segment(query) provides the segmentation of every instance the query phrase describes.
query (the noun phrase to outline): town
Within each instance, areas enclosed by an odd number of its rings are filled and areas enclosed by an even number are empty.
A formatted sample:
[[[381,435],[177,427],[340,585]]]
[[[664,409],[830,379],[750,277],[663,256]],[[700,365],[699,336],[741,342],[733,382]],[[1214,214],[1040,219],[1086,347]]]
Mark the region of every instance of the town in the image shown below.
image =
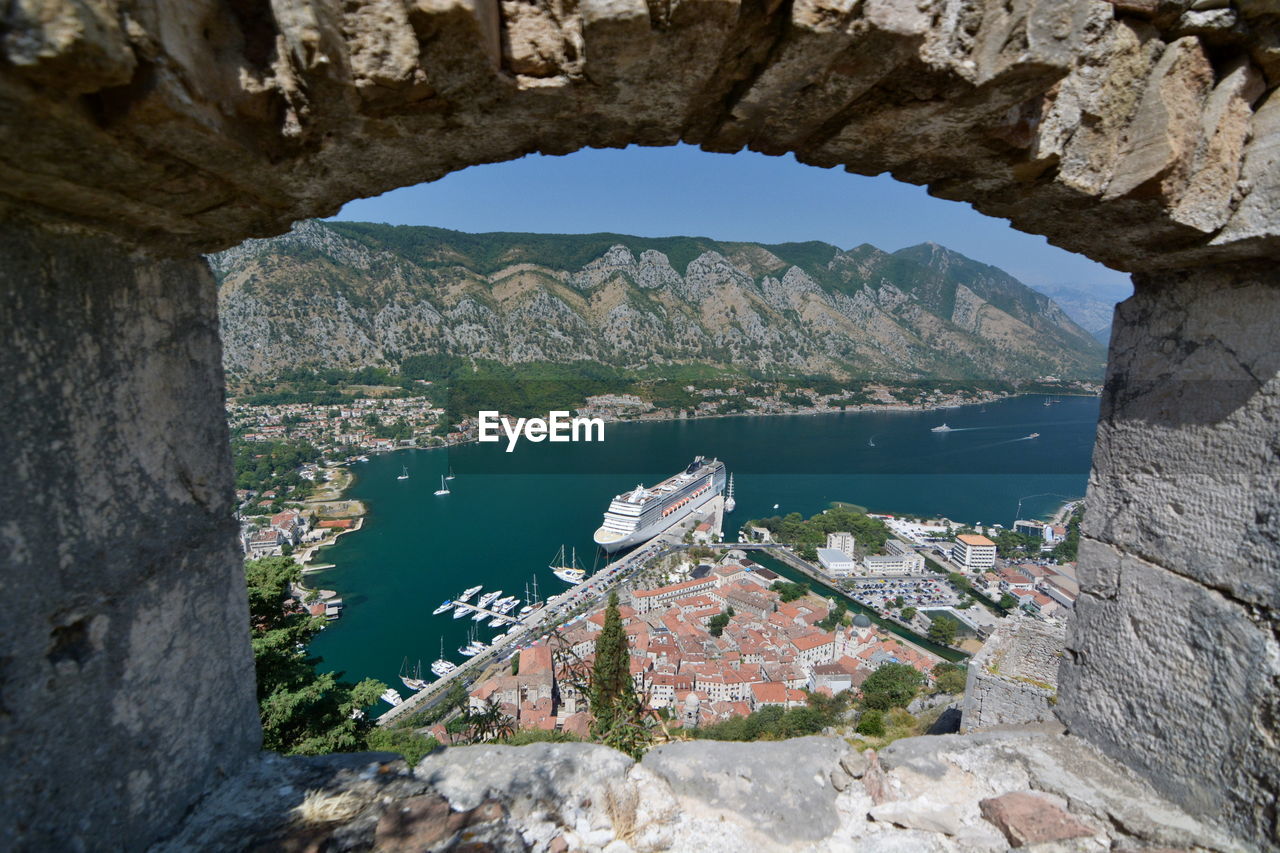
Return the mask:
[[[880,514],[868,515],[892,532],[878,551],[855,562],[851,554],[867,551],[848,530],[830,533],[816,563],[805,562],[796,551],[771,542],[719,545],[723,515],[718,504],[706,517],[664,534],[640,569],[621,581],[617,616],[626,639],[631,684],[646,709],[662,720],[663,728],[694,732],[771,708],[784,710],[808,707],[818,697],[862,696],[863,683],[886,664],[917,671],[921,700],[911,705],[917,711],[948,702],[946,692],[961,692],[962,684],[940,675],[955,672],[955,654],[929,648],[928,641],[973,655],[1007,622],[1044,621],[1044,633],[1060,636],[1077,592],[1074,562],[1061,563],[1035,543],[1056,547],[1068,539],[1067,525],[1023,520],[1015,527],[1033,554],[1010,560],[998,555],[997,539],[1009,539],[998,525],[985,529],[994,539],[943,519],[915,520]],[[583,673],[592,669],[609,608],[599,596],[566,621],[501,655],[470,685],[462,715],[501,714],[512,728],[588,738],[593,723]],[[769,555],[849,594],[824,594],[780,575],[749,555]],[[469,736],[438,721],[428,729],[441,744]],[[749,526],[755,540],[770,540],[768,528]],[[1069,504],[1060,514],[1079,511],[1079,504]],[[894,634],[892,624],[909,630]]]

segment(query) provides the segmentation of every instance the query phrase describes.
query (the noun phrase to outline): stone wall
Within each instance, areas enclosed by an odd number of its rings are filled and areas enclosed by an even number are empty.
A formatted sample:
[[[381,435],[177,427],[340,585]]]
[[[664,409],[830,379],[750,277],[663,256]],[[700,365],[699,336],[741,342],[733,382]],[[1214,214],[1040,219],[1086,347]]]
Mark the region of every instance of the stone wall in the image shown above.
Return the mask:
[[[638,762],[607,748],[588,744],[538,744],[522,747],[481,746],[441,749],[412,768],[386,754],[331,756],[316,759],[267,757],[213,792],[178,833],[155,847],[152,853],[180,853],[190,850],[377,850],[385,853],[462,850],[598,853],[832,851],[1005,853],[1011,846],[1042,850],[1103,851],[1151,848],[1220,851],[1247,849],[1161,799],[1147,784],[1079,739],[1057,735],[1008,732],[911,738],[879,750],[857,750],[840,738],[811,737],[772,743],[687,742],[660,746]]]
[[[1143,772],[1166,792],[1200,814],[1222,814],[1239,834],[1280,842],[1276,805],[1280,790],[1280,658],[1276,620],[1280,602],[1280,360],[1280,269],[1268,263],[1192,273],[1135,275],[1136,294],[1117,309],[1080,554],[1081,594],[1071,626],[1061,676],[1059,713],[1070,728]]]
[[[238,552],[213,285],[201,260],[171,260],[75,232],[12,224],[0,233],[0,392],[4,413],[0,452],[8,473],[0,498],[0,588],[4,594],[0,641],[0,849],[61,850],[141,846],[178,820],[200,795],[252,759],[260,744],[248,635],[246,595]]]
[[[632,0],[497,2],[493,0],[274,0],[270,3],[46,0],[10,3],[1,50],[0,199],[177,249],[209,251],[286,230],[297,219],[333,214],[348,200],[535,151],[560,155],[586,147],[691,143],[713,151],[793,152],[802,163],[872,174],[886,171],[1122,269],[1172,269],[1275,252],[1280,244],[1280,169],[1275,168],[1280,103],[1267,94],[1280,80],[1277,8],[1257,0],[1206,4],[1189,0],[862,0],[799,0],[787,3],[694,0],[673,5]]]
[[[1065,624],[1059,621],[1042,621],[1024,617],[1004,620],[993,632],[981,649],[970,661],[962,706],[961,733],[993,728],[1057,722],[1052,709],[1057,701],[1057,679],[1064,646]]]

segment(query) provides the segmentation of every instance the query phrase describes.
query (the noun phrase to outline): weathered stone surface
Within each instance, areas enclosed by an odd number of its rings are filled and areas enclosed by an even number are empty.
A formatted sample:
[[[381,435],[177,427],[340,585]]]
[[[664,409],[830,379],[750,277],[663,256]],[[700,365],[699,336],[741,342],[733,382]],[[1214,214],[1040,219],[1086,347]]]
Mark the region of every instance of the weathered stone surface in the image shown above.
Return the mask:
[[[1002,832],[1012,846],[1016,847],[1093,836],[1097,831],[1071,815],[1049,797],[1023,792],[1013,792],[997,797],[985,799],[980,802],[981,813]]]
[[[282,232],[296,219],[327,215],[349,199],[535,151],[561,155],[584,147],[691,142],[718,151],[794,152],[803,162],[870,173],[886,170],[1124,269],[1172,268],[1215,259],[1262,255],[1280,239],[1280,225],[1262,215],[1265,192],[1234,228],[1218,234],[1226,174],[1215,174],[1201,213],[1202,187],[1183,199],[1190,161],[1201,149],[1212,165],[1231,158],[1244,115],[1233,106],[1225,136],[1198,150],[1208,88],[1246,55],[1271,75],[1274,17],[1246,6],[1194,8],[1187,3],[1064,3],[1048,0],[930,4],[907,0],[746,5],[729,0],[698,0],[673,6],[629,0],[501,2],[277,0],[269,4],[19,0],[7,13],[0,105],[0,185],[9,203],[186,251],[224,248],[248,237]],[[1247,199],[1259,179],[1243,178],[1227,195]]]
[[[233,515],[232,473],[223,410],[223,382],[211,276],[202,261],[161,258],[77,233],[10,226],[0,235],[0,391],[6,427],[0,433],[0,452],[9,464],[8,486],[0,498],[0,585],[12,609],[0,623],[0,814],[0,847],[8,849],[78,849],[112,838],[121,846],[139,847],[177,820],[206,787],[250,759],[261,743],[248,642],[247,606]]]
[[[1252,116],[1251,139],[1245,153],[1241,171],[1240,193],[1244,196],[1234,214],[1214,240],[1216,244],[1226,245],[1236,243],[1259,244],[1280,225],[1280,99],[1273,92]]]
[[[1025,619],[1003,620],[970,662],[962,706],[961,731],[967,732],[996,727],[1050,723],[1056,722],[1052,709],[1057,699],[1057,675],[1065,640],[1065,627],[1062,622]]]
[[[1265,89],[1261,74],[1250,62],[1241,58],[1214,88],[1207,100],[1201,118],[1200,137],[1189,167],[1189,179],[1173,209],[1173,217],[1208,233],[1222,227],[1229,217],[1239,182],[1243,150],[1251,131],[1252,105]]]
[[[1195,814],[1224,821],[1243,838],[1272,839],[1280,780],[1276,722],[1280,717],[1280,656],[1274,616],[1280,603],[1280,521],[1275,484],[1280,462],[1280,431],[1275,418],[1280,387],[1280,358],[1272,342],[1280,314],[1280,278],[1274,264],[1173,275],[1138,276],[1136,295],[1118,307],[1080,554],[1081,591],[1060,675],[1058,714],[1072,730],[1128,763]]]
[[[684,803],[696,803],[710,813],[746,817],[753,828],[768,838],[812,841],[832,834],[838,821],[835,803],[837,792],[830,780],[832,771],[839,767],[840,758],[850,751],[849,746],[838,738],[807,737],[781,743],[737,743],[698,741],[661,746],[643,757],[643,766],[665,780]],[[743,815],[744,793],[752,792],[751,808]]]
[[[673,781],[604,747],[585,744],[448,748],[430,756],[411,774],[403,763],[378,754],[300,758],[265,757],[216,789],[195,812],[180,834],[154,849],[160,853],[182,850],[529,850],[538,853],[619,853],[676,850],[703,853],[834,853],[838,851],[1006,851],[1010,842],[983,815],[982,800],[1020,794],[1046,800],[1067,815],[1059,823],[1088,826],[1089,836],[1034,850],[1102,851],[1160,845],[1201,850],[1238,849],[1164,801],[1129,773],[1074,737],[987,732],[970,736],[920,737],[896,742],[886,749],[884,766],[872,762],[892,798],[877,805],[859,784],[820,799],[785,794],[786,767],[810,768],[817,774],[834,772],[851,750],[836,756],[840,740],[809,738],[764,744],[709,742],[669,744],[656,761],[667,773],[677,758],[684,759]],[[783,828],[771,813],[779,796],[794,806],[818,805],[816,813],[796,812]],[[790,781],[816,785],[818,781],[791,774]],[[821,826],[794,830],[812,816]],[[709,780],[710,791],[691,784],[700,777]]]

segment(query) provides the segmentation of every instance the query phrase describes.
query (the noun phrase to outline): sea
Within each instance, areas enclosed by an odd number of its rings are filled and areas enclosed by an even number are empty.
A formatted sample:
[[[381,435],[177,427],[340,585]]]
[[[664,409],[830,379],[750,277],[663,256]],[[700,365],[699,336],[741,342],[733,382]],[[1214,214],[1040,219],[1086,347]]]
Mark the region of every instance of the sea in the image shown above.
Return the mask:
[[[562,545],[589,571],[608,561],[591,540],[613,495],[670,476],[700,455],[722,459],[733,476],[737,509],[724,522],[728,542],[748,519],[798,512],[807,517],[839,501],[884,513],[944,516],[961,523],[1010,526],[1015,518],[1049,517],[1064,502],[1084,495],[1099,411],[1099,398],[1025,396],[978,405],[938,410],[723,417],[607,424],[603,443],[520,443],[509,453],[506,442],[386,453],[354,465],[356,480],[347,494],[367,504],[364,527],[319,552],[315,560],[335,567],[306,575],[308,585],[337,590],[345,602],[344,614],[313,641],[311,651],[324,659],[320,669],[342,671],[351,682],[371,676],[401,690],[398,676],[405,661],[429,674],[430,663],[442,655],[458,663],[471,631],[484,640],[503,630],[432,610],[471,585],[519,596],[556,594],[567,587],[548,569]],[[450,472],[449,495],[434,495]]]

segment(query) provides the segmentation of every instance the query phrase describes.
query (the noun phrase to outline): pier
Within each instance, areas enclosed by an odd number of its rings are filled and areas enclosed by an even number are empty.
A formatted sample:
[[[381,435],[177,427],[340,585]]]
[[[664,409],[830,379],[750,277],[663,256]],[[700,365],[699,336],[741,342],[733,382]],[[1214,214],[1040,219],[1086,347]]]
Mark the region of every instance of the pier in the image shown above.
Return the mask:
[[[518,623],[521,621],[518,617],[463,602],[458,602],[454,607],[456,609],[484,613],[488,617],[492,617],[498,619],[503,620],[504,624],[510,625]]]

